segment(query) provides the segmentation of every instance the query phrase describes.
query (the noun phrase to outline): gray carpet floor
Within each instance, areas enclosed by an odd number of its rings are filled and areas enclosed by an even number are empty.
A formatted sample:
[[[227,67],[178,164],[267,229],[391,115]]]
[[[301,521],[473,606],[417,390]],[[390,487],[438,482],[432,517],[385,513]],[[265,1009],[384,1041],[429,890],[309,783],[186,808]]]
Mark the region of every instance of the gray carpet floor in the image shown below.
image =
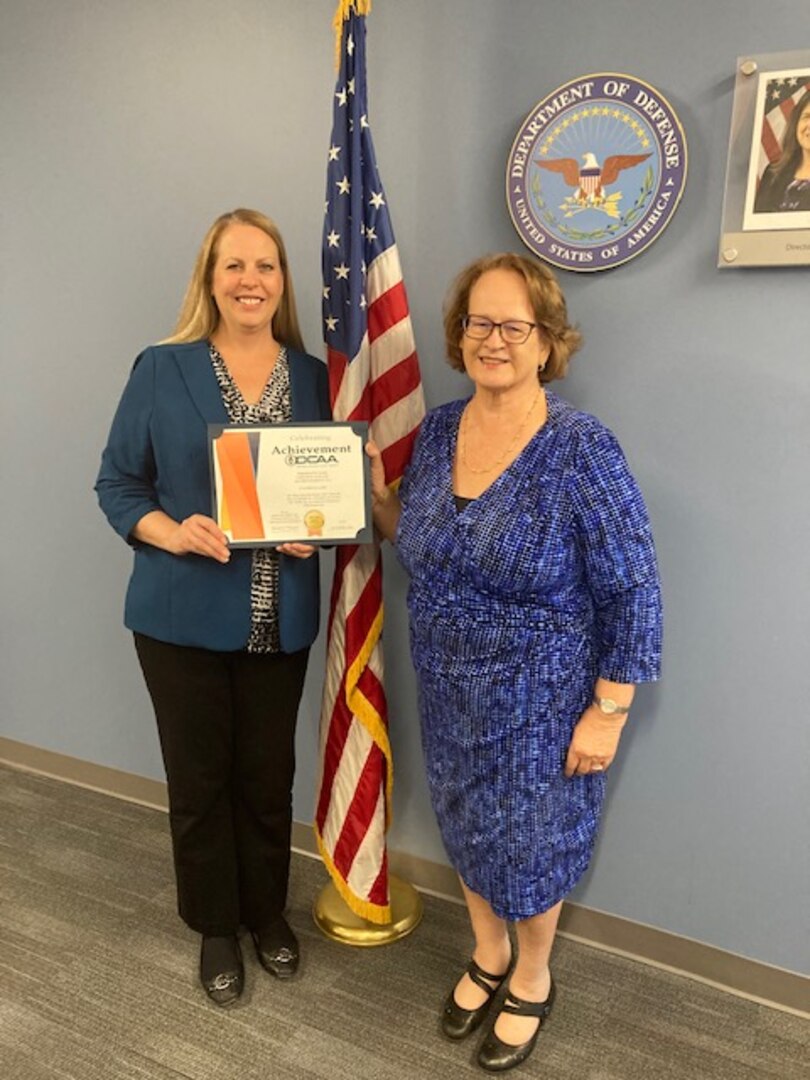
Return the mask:
[[[210,1005],[196,982],[197,939],[176,917],[166,815],[97,793],[0,766],[0,1078],[15,1080],[425,1080],[486,1076],[474,1063],[475,1039],[457,1046],[441,1038],[436,1019],[445,994],[466,961],[471,942],[464,912],[457,904],[426,897],[424,921],[411,937],[390,946],[362,950],[333,943],[321,936],[311,917],[312,901],[327,878],[319,862],[295,855],[288,915],[302,942],[302,966],[296,979],[281,984],[261,971],[246,941],[247,990],[239,1003],[226,1011]],[[810,1023],[672,974],[561,939],[552,958],[559,998],[532,1058],[511,1076],[567,1080],[810,1080]]]

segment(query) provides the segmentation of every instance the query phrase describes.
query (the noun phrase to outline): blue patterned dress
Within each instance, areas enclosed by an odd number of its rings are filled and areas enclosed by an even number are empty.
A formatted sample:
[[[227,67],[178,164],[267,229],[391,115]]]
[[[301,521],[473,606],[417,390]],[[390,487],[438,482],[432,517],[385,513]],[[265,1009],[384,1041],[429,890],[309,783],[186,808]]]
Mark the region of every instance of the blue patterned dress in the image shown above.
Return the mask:
[[[519,456],[482,495],[458,512],[452,490],[452,468],[463,400],[434,409],[425,419],[401,491],[402,511],[396,539],[397,552],[410,577],[408,600],[412,656],[418,679],[422,735],[431,798],[447,852],[464,882],[505,919],[522,919],[547,910],[570,891],[590,861],[606,783],[603,773],[565,779],[563,769],[573,727],[591,700],[596,676],[625,683],[655,680],[659,674],[661,645],[661,600],[654,548],[644,503],[614,436],[600,422],[547,392],[548,420]]]

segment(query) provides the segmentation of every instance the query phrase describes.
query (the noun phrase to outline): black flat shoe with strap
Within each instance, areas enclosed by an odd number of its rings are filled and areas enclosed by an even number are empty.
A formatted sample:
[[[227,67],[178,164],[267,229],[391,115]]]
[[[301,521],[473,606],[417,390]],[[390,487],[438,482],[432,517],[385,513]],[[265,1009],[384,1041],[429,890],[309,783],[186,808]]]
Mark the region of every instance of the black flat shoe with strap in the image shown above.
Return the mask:
[[[532,1002],[516,997],[511,991],[507,992],[501,1011],[515,1016],[536,1017],[539,1022],[536,1030],[530,1039],[523,1043],[516,1045],[505,1043],[491,1030],[480,1047],[478,1055],[478,1063],[484,1069],[493,1072],[502,1072],[517,1066],[527,1059],[533,1050],[544,1021],[550,1015],[556,992],[554,982],[552,978],[548,998],[543,1002]]]
[[[505,979],[509,969],[500,975],[494,975],[483,970],[472,958],[465,972],[472,982],[487,994],[487,999],[476,1009],[466,1009],[459,1006],[455,999],[455,986],[446,1000],[441,1018],[441,1031],[447,1038],[457,1041],[465,1038],[479,1027],[485,1017],[495,995]]]

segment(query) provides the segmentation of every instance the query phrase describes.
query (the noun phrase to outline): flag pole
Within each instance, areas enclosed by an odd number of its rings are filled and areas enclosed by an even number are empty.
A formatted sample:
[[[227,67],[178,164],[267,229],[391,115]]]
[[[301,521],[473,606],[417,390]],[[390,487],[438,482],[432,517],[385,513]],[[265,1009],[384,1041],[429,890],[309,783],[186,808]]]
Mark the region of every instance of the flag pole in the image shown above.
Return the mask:
[[[388,207],[378,170],[368,119],[365,54],[365,22],[372,0],[339,0],[334,16],[338,73],[333,105],[333,127],[327,167],[326,213],[323,236],[323,315],[333,419],[366,422],[381,452],[388,484],[396,485],[404,473],[425,409],[406,295]],[[392,766],[381,637],[383,617],[382,570],[379,543],[343,546],[336,553],[328,633],[326,673],[321,718],[321,771],[314,826],[318,848],[331,879],[312,906],[316,924],[327,937],[344,944],[367,946],[387,944],[412,932],[422,918],[422,899],[412,885],[389,873],[385,838],[391,818]]]

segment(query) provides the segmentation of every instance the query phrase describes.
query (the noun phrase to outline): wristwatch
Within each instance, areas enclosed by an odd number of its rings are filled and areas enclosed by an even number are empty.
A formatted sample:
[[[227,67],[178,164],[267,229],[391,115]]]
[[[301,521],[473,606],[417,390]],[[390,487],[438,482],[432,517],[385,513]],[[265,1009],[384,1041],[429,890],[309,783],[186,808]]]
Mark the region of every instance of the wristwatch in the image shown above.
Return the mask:
[[[607,715],[625,715],[629,713],[630,709],[630,705],[620,705],[613,699],[608,697],[604,697],[594,694],[593,703],[598,707],[600,711]]]

